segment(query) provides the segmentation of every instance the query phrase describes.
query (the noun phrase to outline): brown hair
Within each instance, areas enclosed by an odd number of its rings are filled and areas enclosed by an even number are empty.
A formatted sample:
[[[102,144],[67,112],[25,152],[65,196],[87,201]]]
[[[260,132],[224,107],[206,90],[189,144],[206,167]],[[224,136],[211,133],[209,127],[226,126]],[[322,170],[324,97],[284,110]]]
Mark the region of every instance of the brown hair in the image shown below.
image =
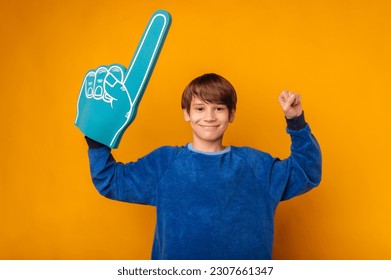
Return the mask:
[[[182,95],[182,99],[181,103],[182,109],[186,109],[189,114],[190,110],[190,107],[193,97],[196,97],[208,103],[223,104],[227,106],[229,110],[230,114],[236,110],[237,97],[236,92],[232,84],[228,80],[217,74],[212,73],[208,74],[205,74],[194,79],[189,84],[185,89]]]

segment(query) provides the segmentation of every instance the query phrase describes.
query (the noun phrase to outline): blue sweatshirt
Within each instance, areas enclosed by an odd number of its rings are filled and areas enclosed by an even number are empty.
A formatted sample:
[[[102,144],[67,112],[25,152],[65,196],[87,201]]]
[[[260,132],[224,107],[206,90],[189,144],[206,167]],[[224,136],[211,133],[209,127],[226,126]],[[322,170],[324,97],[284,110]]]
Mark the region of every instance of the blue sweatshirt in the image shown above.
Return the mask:
[[[194,150],[191,145],[176,147],[167,146],[159,148],[139,160],[125,164],[116,162],[108,147],[89,149],[90,167],[93,181],[98,191],[107,198],[127,202],[156,206],[157,215],[156,226],[151,259],[271,259],[274,233],[274,217],[277,206],[281,200],[286,200],[306,192],[319,184],[321,177],[321,154],[319,146],[308,125],[298,130],[287,129],[292,141],[291,154],[287,159],[281,160],[261,151],[252,148],[231,146],[223,151],[215,153],[204,153]]]

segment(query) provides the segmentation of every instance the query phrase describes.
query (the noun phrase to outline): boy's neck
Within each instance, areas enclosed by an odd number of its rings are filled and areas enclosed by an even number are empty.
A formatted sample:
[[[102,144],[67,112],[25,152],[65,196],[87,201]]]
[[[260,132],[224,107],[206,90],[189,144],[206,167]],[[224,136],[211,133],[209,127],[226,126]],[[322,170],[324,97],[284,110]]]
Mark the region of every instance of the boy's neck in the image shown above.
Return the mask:
[[[194,149],[203,152],[219,152],[225,149],[226,147],[222,145],[222,141],[209,141],[211,142],[205,141],[196,141],[194,138],[192,144],[192,145]]]

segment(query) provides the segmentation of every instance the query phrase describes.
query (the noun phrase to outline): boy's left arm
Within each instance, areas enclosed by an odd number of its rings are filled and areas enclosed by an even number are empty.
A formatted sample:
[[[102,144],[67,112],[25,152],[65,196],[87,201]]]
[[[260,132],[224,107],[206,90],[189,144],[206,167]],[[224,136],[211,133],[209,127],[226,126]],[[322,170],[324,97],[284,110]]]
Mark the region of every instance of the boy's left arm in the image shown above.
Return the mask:
[[[287,123],[287,132],[290,134],[292,142],[291,147],[291,154],[289,158],[279,163],[277,169],[281,172],[283,168],[286,174],[285,179],[281,200],[285,200],[306,192],[320,184],[322,172],[322,159],[320,147],[316,139],[312,134],[309,125],[305,122],[304,113],[302,107],[300,95],[287,91],[283,91],[279,97],[279,101],[285,116]],[[281,176],[279,180],[281,182]]]

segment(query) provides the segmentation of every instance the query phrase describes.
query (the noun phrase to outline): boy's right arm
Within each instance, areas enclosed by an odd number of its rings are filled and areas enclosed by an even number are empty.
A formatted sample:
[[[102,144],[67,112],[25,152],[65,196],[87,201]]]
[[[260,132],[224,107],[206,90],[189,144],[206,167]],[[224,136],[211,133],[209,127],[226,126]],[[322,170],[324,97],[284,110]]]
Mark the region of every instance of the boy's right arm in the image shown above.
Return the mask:
[[[86,138],[89,147],[88,152],[92,180],[96,188],[100,194],[110,199],[133,203],[155,205],[155,199],[157,175],[153,155],[146,156],[138,161],[125,164],[116,161],[112,155],[110,148],[87,137]]]

